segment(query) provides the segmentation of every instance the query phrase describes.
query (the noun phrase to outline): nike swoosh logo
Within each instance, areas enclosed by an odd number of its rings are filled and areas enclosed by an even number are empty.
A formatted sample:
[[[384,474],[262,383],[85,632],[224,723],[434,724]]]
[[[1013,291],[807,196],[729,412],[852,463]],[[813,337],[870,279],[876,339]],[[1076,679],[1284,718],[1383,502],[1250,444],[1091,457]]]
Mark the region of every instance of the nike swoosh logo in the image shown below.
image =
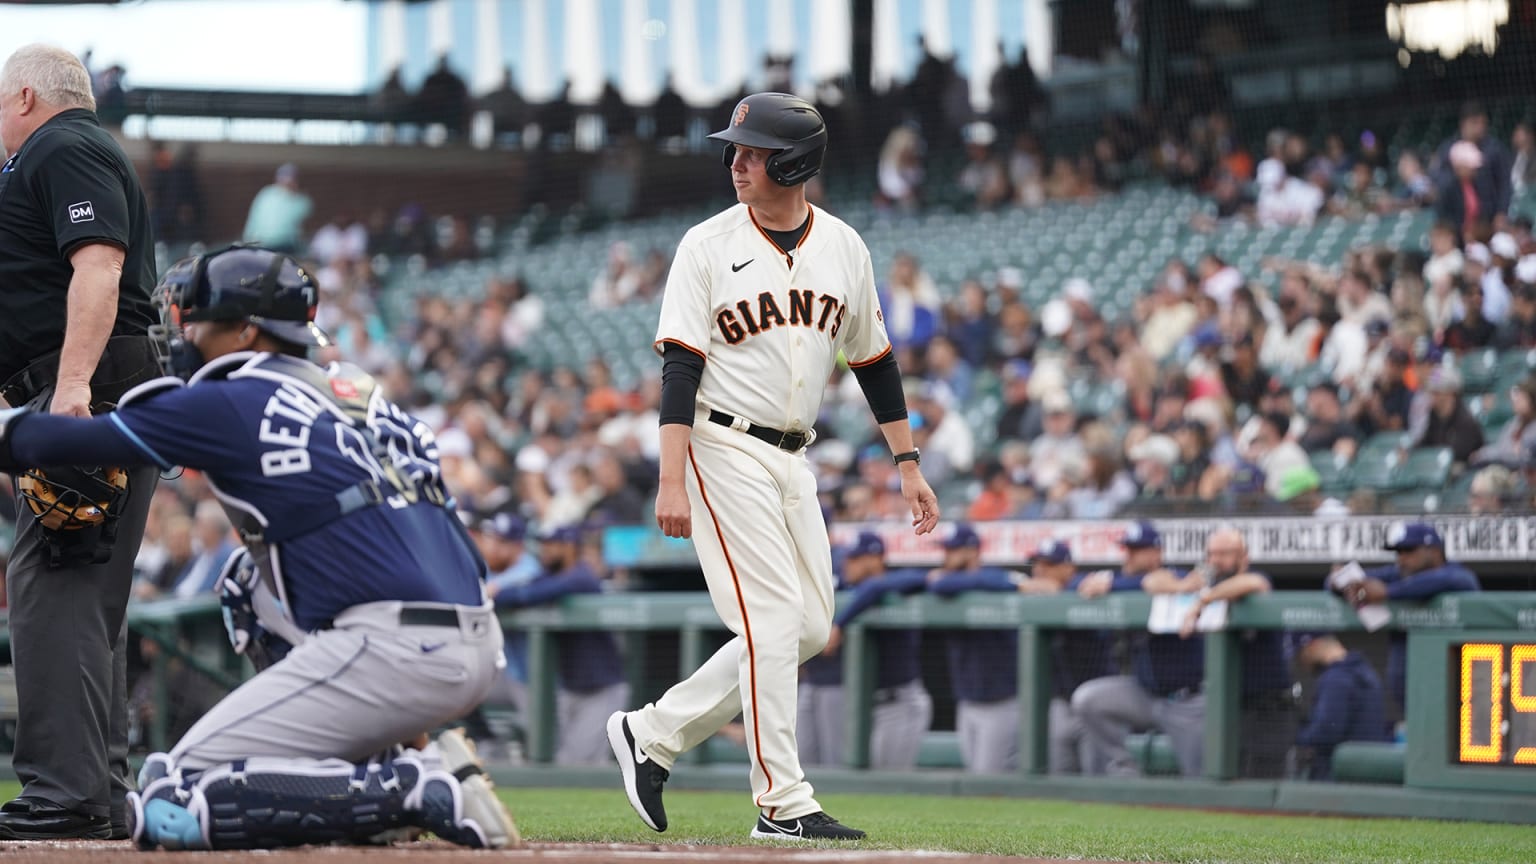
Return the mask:
[[[633,745],[633,752],[635,760],[637,764],[642,764],[650,761],[649,759],[639,747],[637,743]]]
[[[803,827],[800,821],[796,819],[794,831],[788,830],[783,828],[771,821],[763,819],[763,823],[776,833],[788,836],[803,836]]]
[[[739,264],[733,264],[731,268],[733,272],[738,272],[755,261],[755,258]]]
[[[440,642],[438,643],[421,643],[421,649],[422,653],[432,653],[446,646],[447,642]]]

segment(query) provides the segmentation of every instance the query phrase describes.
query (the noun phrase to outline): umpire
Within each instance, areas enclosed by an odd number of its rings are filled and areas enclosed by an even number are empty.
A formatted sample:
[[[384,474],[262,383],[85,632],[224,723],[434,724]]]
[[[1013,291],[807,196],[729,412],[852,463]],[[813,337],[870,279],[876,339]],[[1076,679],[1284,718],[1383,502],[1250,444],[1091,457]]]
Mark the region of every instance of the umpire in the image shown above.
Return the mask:
[[[0,383],[0,394],[8,404],[79,417],[111,410],[126,390],[159,374],[146,331],[155,317],[149,294],[156,282],[149,211],[136,174],[123,149],[98,125],[88,72],[73,54],[47,45],[28,45],[15,51],[0,70],[0,142],[9,157],[0,168]],[[20,506],[8,581],[12,654],[17,680],[19,714],[13,763],[23,793],[0,808],[0,840],[128,837],[122,804],[128,790],[125,615],[135,559],[158,474],[152,466],[129,472],[127,494],[109,511],[78,507],[64,523],[48,529],[28,506]],[[83,527],[75,521],[83,511],[97,520]]]

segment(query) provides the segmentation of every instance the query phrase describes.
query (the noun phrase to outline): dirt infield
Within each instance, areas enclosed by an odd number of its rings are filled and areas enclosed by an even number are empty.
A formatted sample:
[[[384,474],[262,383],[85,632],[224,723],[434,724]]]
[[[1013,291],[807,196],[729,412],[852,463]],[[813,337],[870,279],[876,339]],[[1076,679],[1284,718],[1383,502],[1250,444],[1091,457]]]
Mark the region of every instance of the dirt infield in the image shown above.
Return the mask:
[[[385,862],[461,862],[487,860],[569,862],[573,864],[606,864],[610,862],[635,862],[641,864],[681,861],[693,864],[755,864],[768,861],[807,864],[893,864],[900,862],[931,861],[952,864],[1011,862],[1018,864],[1055,864],[1056,859],[981,856],[944,852],[914,851],[863,851],[855,849],[800,849],[769,843],[738,847],[643,844],[584,844],[530,843],[519,849],[494,851],[467,850],[434,840],[388,847],[315,847],[257,852],[243,851],[192,853],[142,852],[126,841],[32,841],[0,844],[0,864],[62,864],[81,861],[96,864],[196,864],[200,862],[250,862],[256,860],[278,864]],[[1096,864],[1078,860],[1074,864]]]

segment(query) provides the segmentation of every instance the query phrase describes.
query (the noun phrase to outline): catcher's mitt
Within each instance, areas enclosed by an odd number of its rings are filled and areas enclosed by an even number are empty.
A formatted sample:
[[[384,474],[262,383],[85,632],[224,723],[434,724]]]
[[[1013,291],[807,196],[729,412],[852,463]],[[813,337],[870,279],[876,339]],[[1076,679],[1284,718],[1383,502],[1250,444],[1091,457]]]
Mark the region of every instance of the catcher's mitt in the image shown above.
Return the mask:
[[[40,524],[49,531],[73,531],[102,525],[117,518],[125,501],[128,483],[128,473],[120,467],[83,467],[75,466],[28,470],[19,476],[17,483],[20,495]]]

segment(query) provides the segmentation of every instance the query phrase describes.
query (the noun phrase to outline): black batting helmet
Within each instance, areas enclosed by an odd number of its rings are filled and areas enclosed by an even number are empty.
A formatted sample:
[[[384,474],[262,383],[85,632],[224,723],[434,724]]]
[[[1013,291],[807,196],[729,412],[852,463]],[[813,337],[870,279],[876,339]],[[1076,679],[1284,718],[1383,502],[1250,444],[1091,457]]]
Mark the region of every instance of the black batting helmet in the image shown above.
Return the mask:
[[[294,344],[320,346],[328,344],[326,336],[314,323],[319,288],[307,269],[288,255],[257,246],[237,245],[179,262],[168,271],[158,287],[163,303],[175,310],[178,324],[199,321],[247,321],[278,339]]]
[[[827,144],[827,130],[821,114],[808,102],[791,94],[765,92],[748,96],[738,103],[727,128],[707,137],[725,142],[723,161],[729,167],[733,161],[736,144],[779,151],[767,161],[766,175],[780,185],[788,187],[803,183],[821,171]]]

